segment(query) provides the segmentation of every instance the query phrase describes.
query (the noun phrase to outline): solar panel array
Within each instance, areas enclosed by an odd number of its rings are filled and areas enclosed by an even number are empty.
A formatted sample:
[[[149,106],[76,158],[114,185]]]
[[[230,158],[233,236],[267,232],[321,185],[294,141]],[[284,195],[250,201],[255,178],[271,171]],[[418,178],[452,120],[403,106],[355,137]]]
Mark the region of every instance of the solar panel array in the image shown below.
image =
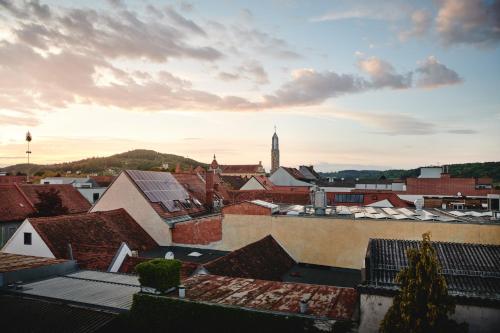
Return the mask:
[[[170,173],[164,172],[141,171],[137,170],[128,170],[127,173],[152,203],[159,203],[170,212],[180,211],[182,209],[189,209],[194,205],[199,206],[202,204],[197,201],[191,201],[189,193],[186,190]]]

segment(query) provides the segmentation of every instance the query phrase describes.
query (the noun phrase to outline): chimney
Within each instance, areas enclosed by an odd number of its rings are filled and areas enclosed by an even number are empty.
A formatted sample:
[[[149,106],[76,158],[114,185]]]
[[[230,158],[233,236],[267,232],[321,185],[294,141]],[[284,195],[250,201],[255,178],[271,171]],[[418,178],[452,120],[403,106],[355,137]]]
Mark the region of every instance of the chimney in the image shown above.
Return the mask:
[[[180,165],[180,163],[178,163],[176,164],[175,173],[180,173],[182,171]]]
[[[211,211],[213,209],[214,189],[214,175],[215,171],[211,170],[206,173],[206,204],[207,208]]]

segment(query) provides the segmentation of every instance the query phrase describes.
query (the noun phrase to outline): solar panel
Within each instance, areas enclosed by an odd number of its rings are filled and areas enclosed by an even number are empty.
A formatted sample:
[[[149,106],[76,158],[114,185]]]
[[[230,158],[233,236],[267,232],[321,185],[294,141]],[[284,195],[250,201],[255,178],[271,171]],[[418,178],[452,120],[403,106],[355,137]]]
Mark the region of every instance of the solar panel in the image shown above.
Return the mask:
[[[159,203],[167,210],[171,212],[179,211],[183,208],[190,207],[191,203],[189,194],[170,173],[164,172],[141,171],[137,170],[128,170],[127,173],[152,203]]]

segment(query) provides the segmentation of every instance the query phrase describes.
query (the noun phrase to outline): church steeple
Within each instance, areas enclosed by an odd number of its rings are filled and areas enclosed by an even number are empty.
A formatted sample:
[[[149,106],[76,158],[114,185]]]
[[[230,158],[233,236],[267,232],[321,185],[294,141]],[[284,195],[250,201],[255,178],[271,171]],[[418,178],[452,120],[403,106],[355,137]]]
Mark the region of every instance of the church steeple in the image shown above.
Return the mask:
[[[276,132],[276,125],[275,127],[275,131],[272,137],[272,141],[271,160],[271,173],[275,172],[279,167],[280,166],[279,157],[279,139]]]

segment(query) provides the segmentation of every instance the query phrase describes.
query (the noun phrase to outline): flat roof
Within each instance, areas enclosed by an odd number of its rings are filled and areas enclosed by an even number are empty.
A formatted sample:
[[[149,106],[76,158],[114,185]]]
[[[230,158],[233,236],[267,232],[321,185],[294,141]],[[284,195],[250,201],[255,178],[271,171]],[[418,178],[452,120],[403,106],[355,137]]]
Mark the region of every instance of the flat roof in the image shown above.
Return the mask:
[[[282,281],[287,282],[303,283],[310,284],[325,285],[343,287],[355,287],[361,283],[361,271],[356,269],[352,269],[317,265],[300,263],[295,265],[282,276]]]
[[[43,299],[56,299],[78,305],[78,304],[107,310],[118,313],[129,310],[131,307],[134,294],[140,291],[140,285],[138,280],[138,276],[122,274],[83,270],[74,273],[25,284],[21,290],[12,290],[12,292]]]

